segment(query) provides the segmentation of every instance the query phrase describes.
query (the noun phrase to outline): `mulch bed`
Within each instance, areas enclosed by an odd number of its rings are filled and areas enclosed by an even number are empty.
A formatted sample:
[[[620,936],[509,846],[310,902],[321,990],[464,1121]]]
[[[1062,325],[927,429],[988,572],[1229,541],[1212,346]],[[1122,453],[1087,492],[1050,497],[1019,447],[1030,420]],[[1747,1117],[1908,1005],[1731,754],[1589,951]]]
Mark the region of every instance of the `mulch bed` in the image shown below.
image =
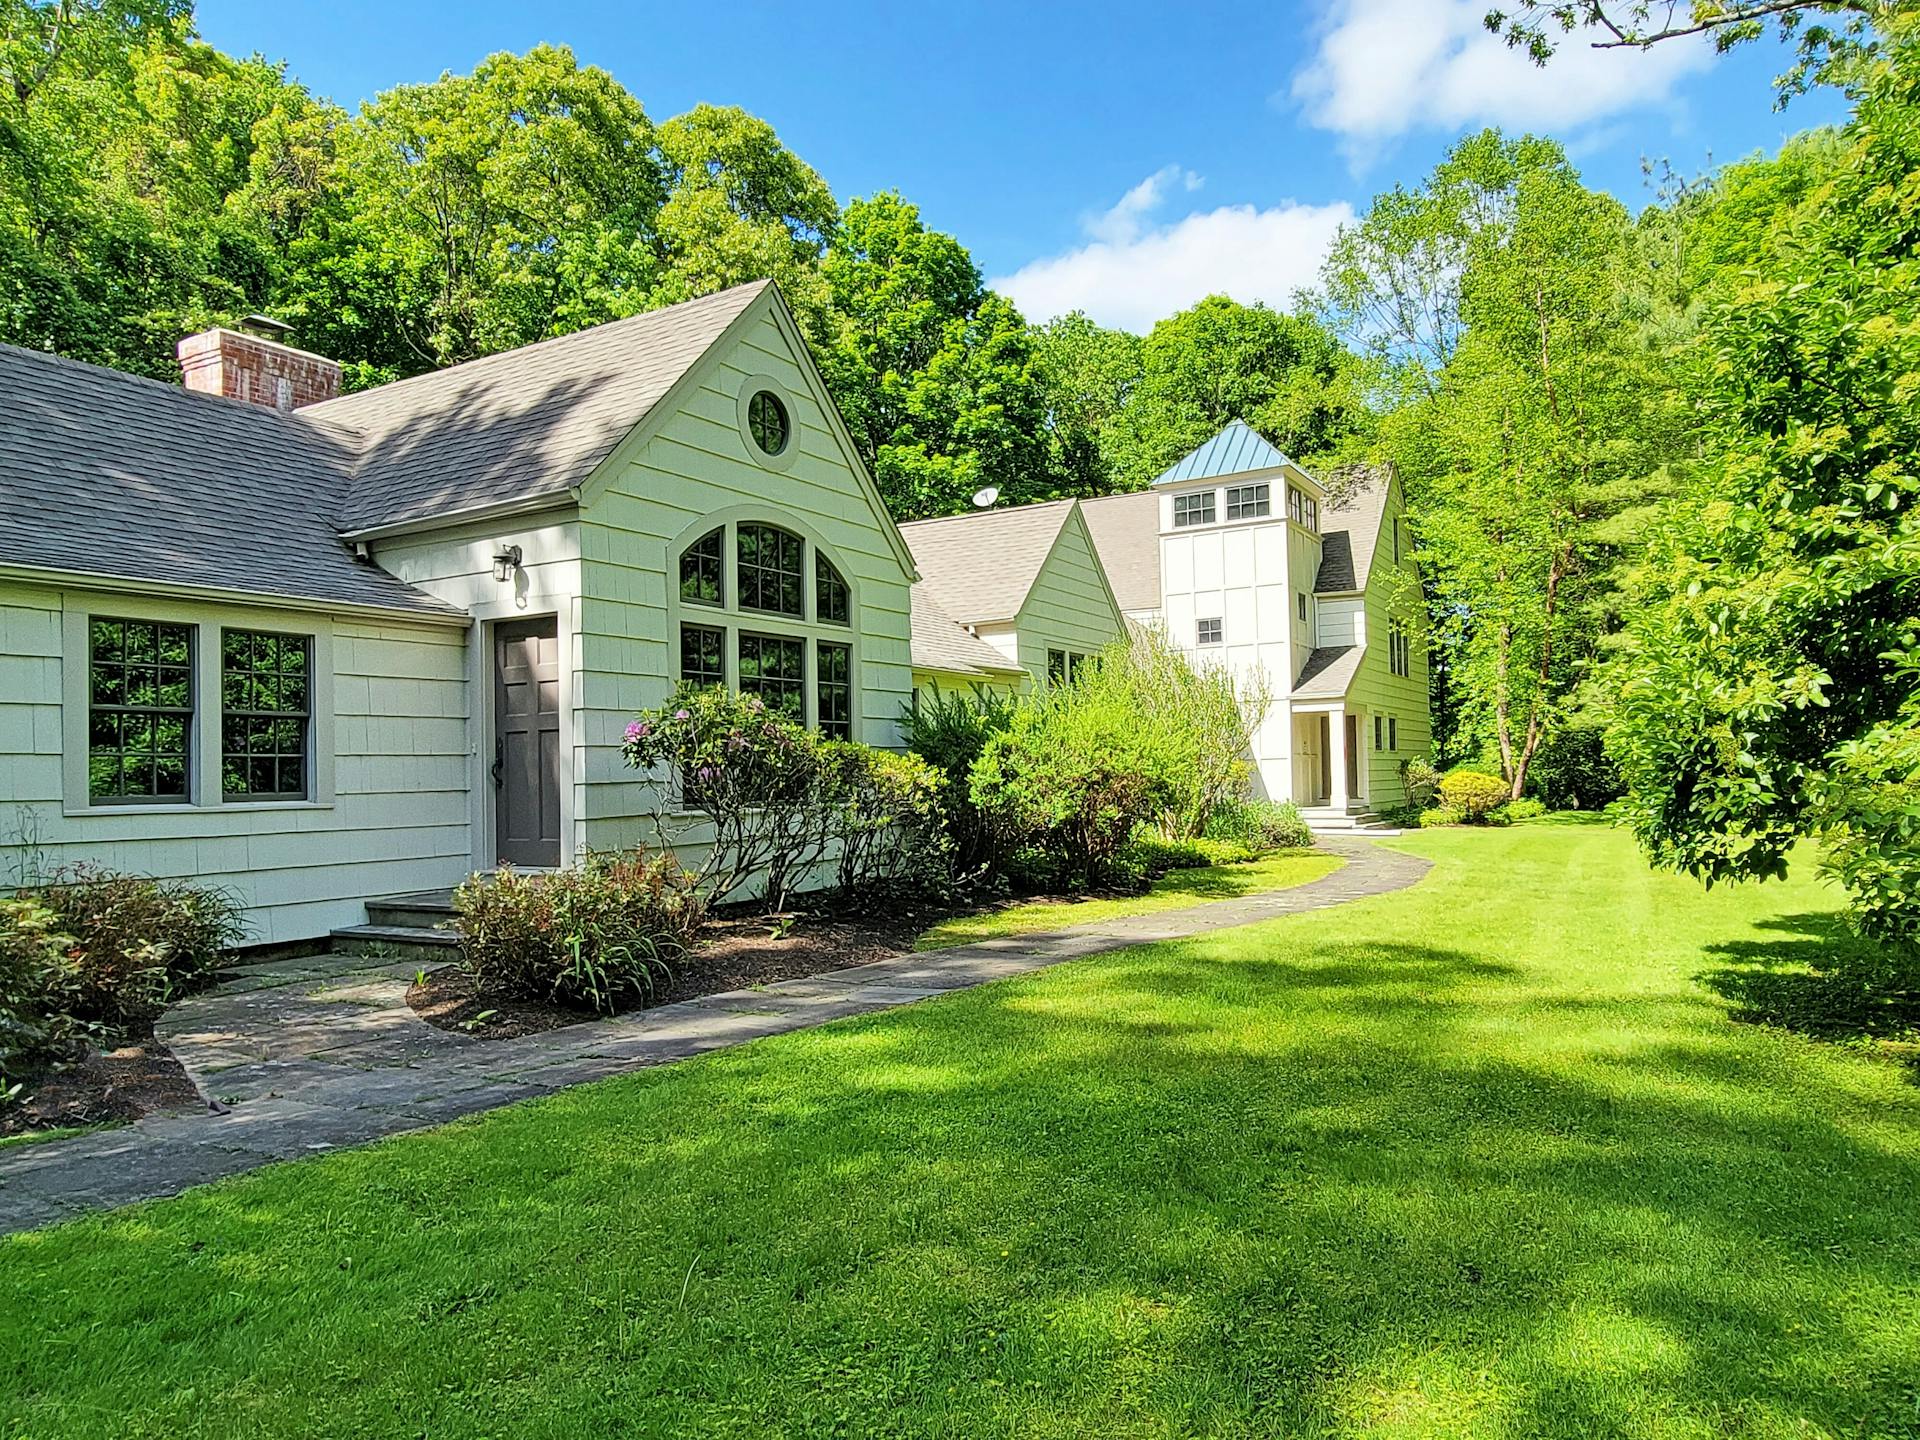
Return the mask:
[[[28,1081],[18,1103],[0,1108],[0,1137],[35,1131],[131,1121],[151,1113],[204,1109],[206,1104],[183,1068],[164,1046],[151,1038],[133,1041],[107,1053],[91,1052],[83,1059]]]
[[[710,920],[700,947],[677,963],[673,980],[630,1008],[669,1003],[855,966],[911,952],[917,934],[951,911],[901,909],[873,916],[797,914],[785,934],[777,934],[774,922],[761,917],[723,916]],[[494,1040],[543,1032],[595,1019],[595,1015],[540,1001],[506,1001],[476,995],[470,978],[455,965],[431,971],[408,991],[408,1003],[423,1020],[438,1027]]]

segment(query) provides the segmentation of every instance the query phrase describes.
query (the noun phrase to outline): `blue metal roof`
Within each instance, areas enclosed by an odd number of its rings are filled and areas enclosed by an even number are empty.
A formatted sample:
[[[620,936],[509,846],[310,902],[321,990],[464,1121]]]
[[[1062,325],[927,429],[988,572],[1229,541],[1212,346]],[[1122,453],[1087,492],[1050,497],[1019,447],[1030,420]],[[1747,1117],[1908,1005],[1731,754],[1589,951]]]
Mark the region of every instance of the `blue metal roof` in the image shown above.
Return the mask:
[[[1160,485],[1267,469],[1290,463],[1285,455],[1265,440],[1243,421],[1235,419],[1219,432],[1161,474],[1153,483]]]

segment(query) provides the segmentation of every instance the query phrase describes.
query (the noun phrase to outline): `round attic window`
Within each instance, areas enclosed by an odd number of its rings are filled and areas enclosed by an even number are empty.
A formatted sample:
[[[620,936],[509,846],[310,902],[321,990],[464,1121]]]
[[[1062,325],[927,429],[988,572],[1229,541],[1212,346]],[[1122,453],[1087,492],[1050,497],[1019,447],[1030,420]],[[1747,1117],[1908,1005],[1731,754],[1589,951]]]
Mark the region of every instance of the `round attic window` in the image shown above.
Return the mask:
[[[769,456],[777,456],[783,453],[789,441],[790,424],[787,410],[781,399],[771,391],[762,389],[753,394],[748,404],[747,425],[750,436],[759,449]]]

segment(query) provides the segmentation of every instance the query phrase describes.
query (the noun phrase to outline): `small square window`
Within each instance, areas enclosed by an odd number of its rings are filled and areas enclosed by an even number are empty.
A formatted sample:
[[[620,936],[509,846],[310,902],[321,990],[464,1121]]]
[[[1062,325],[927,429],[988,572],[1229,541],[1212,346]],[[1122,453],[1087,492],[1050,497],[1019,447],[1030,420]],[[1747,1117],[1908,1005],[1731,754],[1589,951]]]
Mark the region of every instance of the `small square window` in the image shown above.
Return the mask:
[[[1202,524],[1213,524],[1216,518],[1215,491],[1204,491],[1174,496],[1174,523],[1177,528]]]
[[[1271,514],[1270,495],[1270,486],[1264,483],[1229,488],[1226,493],[1227,519],[1232,520],[1263,517]]]
[[[1201,646],[1212,646],[1221,644],[1223,640],[1223,619],[1215,617],[1199,619],[1197,623],[1197,643]]]

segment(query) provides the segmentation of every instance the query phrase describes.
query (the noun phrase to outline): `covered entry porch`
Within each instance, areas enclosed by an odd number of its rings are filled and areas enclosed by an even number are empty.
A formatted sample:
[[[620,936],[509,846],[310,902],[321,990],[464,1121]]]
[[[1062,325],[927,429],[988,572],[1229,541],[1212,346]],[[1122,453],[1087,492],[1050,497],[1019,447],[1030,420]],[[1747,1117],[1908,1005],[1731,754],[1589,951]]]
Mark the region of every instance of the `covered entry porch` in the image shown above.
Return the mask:
[[[1365,812],[1369,800],[1366,767],[1363,763],[1364,715],[1340,701],[1292,704],[1293,797],[1303,811],[1316,810],[1343,816]]]

